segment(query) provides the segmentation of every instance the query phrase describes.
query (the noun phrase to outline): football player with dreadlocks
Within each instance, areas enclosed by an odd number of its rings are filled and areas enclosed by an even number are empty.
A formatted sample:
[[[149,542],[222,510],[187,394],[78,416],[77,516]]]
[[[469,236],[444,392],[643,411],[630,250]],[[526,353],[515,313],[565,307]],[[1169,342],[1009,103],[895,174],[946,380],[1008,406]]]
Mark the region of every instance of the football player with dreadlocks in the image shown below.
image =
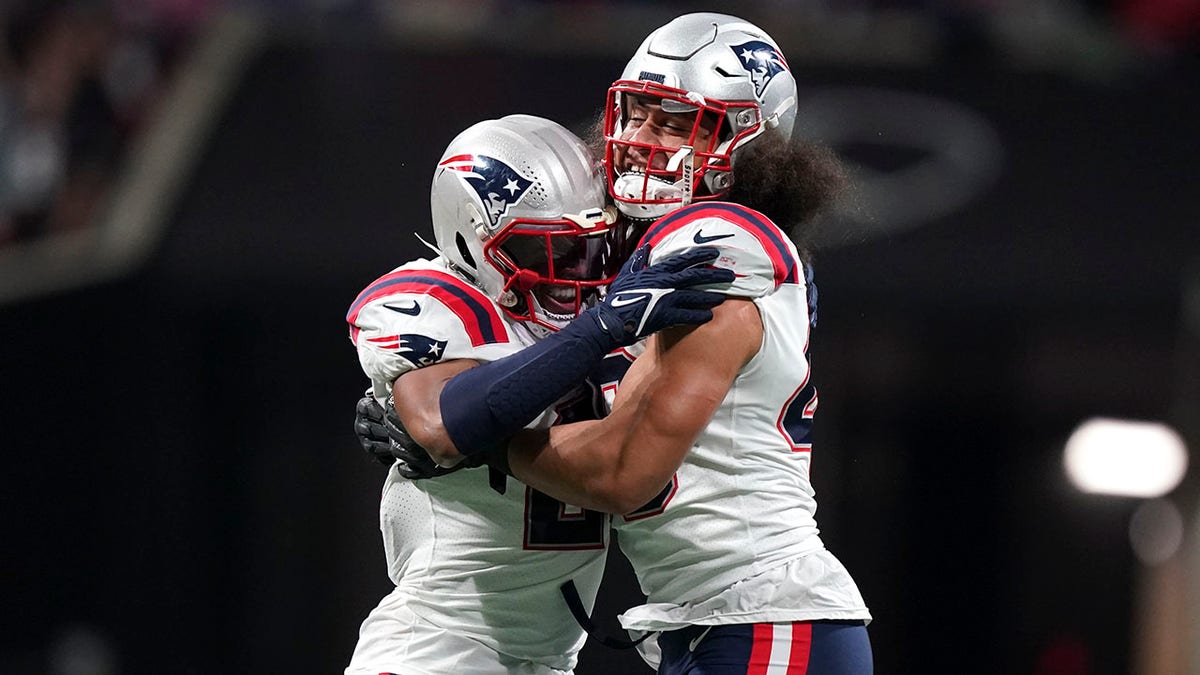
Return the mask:
[[[716,251],[693,251],[651,267],[626,268],[614,279],[607,261],[608,236],[617,216],[607,203],[600,165],[581,140],[556,123],[531,116],[515,115],[476,124],[452,140],[436,168],[430,193],[437,258],[406,263],[366,286],[349,309],[350,335],[373,388],[359,410],[390,410],[374,422],[407,427],[424,438],[439,426],[441,385],[458,373],[535,349],[538,342],[585,341],[606,353],[669,325],[704,323],[724,296],[686,287],[730,282],[733,273],[705,267]],[[400,462],[386,455],[390,469],[381,497],[380,519],[389,576],[396,586],[365,619],[346,674],[459,675],[473,673],[553,675],[572,671],[585,636],[561,599],[559,585],[572,578],[590,608],[603,571],[610,516],[569,507],[533,489],[489,489],[488,472],[438,469],[426,461]],[[555,394],[527,396],[517,408],[532,428],[596,416],[591,393],[564,386]],[[597,289],[607,285],[634,298],[627,303],[598,302]],[[438,480],[415,481],[410,478],[437,474]],[[567,367],[573,385],[583,378]],[[394,393],[402,403],[397,409],[389,402]]]
[[[444,417],[453,444],[425,445],[439,465],[481,457],[531,486],[571,504],[617,514],[614,524],[648,601],[620,617],[630,631],[657,632],[660,651],[644,647],[643,655],[664,674],[802,672],[814,675],[872,673],[868,610],[852,577],[820,539],[815,519],[816,501],[810,480],[811,430],[818,399],[807,356],[809,333],[816,322],[816,294],[809,255],[794,241],[802,241],[813,214],[835,196],[844,176],[830,152],[790,139],[797,108],[797,84],[777,43],[761,29],[733,16],[703,13],[681,16],[649,35],[610,90],[604,119],[605,165],[610,193],[625,216],[643,222],[634,265],[660,261],[708,246],[720,251],[714,265],[733,270],[737,277],[709,323],[669,329],[608,356],[593,380],[606,392],[616,392],[607,418],[519,432],[507,446],[496,448],[496,439],[520,420],[506,399],[545,386],[554,364],[517,356],[463,373],[444,388],[455,399],[454,414]],[[396,430],[395,443],[406,443],[403,430]]]

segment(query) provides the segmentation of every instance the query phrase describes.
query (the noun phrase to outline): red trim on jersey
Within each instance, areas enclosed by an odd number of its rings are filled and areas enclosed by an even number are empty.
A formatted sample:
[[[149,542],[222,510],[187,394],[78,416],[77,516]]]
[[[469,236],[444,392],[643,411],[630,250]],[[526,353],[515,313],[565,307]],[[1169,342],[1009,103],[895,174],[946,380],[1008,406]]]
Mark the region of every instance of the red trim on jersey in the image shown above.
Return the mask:
[[[560,503],[558,517],[559,521],[581,521],[585,519],[586,514],[582,508]]]
[[[477,347],[491,343],[505,343],[509,341],[505,325],[494,305],[480,290],[451,274],[429,269],[409,269],[389,273],[374,282],[361,292],[352,305],[346,318],[351,325],[351,339],[357,343],[358,328],[356,323],[360,310],[371,301],[394,293],[412,293],[430,296],[447,306],[461,321],[473,346]]]
[[[755,237],[772,263],[775,287],[785,283],[799,283],[797,272],[800,265],[784,242],[786,237],[771,220],[761,213],[740,205],[723,202],[702,202],[678,210],[656,222],[642,239],[639,245],[649,244],[653,246],[670,234],[703,218],[716,218],[737,226]]]
[[[644,511],[641,510],[644,506],[630,513],[622,516],[625,522],[630,522],[657,515],[663,513],[678,491],[679,488],[678,473],[672,475],[669,491],[659,504],[655,508]]]
[[[526,485],[524,501],[523,534],[523,550],[562,551],[604,550],[607,546],[607,532],[609,525],[609,519],[600,513],[580,508],[578,514],[565,512],[565,504],[542,493],[536,493],[535,489]],[[581,540],[575,543],[561,544],[552,541],[536,542],[532,541],[533,534],[533,500],[538,497],[558,503],[556,525],[576,528],[572,535]],[[578,536],[579,528],[588,528],[588,514],[605,519],[596,523],[598,540],[587,540]],[[544,526],[549,525],[544,520],[538,523]]]

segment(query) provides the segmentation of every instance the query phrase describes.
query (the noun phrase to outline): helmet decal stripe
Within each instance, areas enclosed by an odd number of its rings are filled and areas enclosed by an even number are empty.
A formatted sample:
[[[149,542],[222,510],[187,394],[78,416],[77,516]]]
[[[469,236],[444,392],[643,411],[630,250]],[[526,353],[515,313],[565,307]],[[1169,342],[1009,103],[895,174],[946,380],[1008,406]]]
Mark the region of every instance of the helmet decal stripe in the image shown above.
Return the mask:
[[[747,72],[754,86],[756,97],[761,100],[765,89],[776,74],[786,70],[790,70],[782,54],[774,47],[766,42],[758,40],[752,40],[736,45],[730,45],[730,49],[738,56],[739,62]]]
[[[737,204],[722,202],[701,202],[675,211],[659,220],[648,230],[639,243],[639,247],[646,244],[654,245],[670,234],[698,220],[705,218],[717,218],[735,225],[753,235],[760,243],[772,262],[776,287],[784,283],[798,283],[798,261],[781,230],[762,214]]]
[[[363,306],[377,298],[396,293],[418,293],[429,296],[443,303],[462,321],[473,346],[509,342],[507,330],[494,304],[475,287],[452,275],[432,270],[403,270],[386,275],[375,281],[360,293],[349,309],[346,319],[353,327]]]

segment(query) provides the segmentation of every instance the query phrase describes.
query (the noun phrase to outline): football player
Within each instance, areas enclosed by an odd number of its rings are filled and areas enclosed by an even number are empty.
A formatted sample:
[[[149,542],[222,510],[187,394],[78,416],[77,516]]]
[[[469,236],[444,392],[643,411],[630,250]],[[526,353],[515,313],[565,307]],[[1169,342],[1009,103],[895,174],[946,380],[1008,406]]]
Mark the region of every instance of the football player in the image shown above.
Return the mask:
[[[634,631],[659,631],[660,673],[806,672],[811,675],[872,673],[867,607],[851,575],[821,541],[815,518],[817,503],[808,474],[813,450],[810,434],[819,398],[806,353],[817,309],[811,262],[789,237],[822,195],[817,187],[838,173],[812,146],[790,143],[797,106],[796,81],[778,44],[760,28],[728,15],[695,14],[680,17],[648,36],[609,91],[605,120],[605,164],[611,193],[621,211],[632,218],[657,218],[641,238],[651,263],[704,245],[720,249],[716,265],[732,269],[737,277],[711,323],[670,329],[646,340],[620,383],[597,383],[617,390],[611,414],[604,419],[521,435],[508,459],[519,480],[574,504],[614,513],[621,547],[636,572],[648,602],[623,614],[622,626]]]
[[[560,348],[554,361],[518,355],[465,373],[446,384],[460,411],[446,421],[451,443],[425,445],[440,465],[483,458],[534,488],[573,504],[615,514],[622,547],[649,599],[620,618],[630,631],[658,632],[658,650],[643,648],[643,655],[663,673],[806,672],[813,675],[870,673],[869,611],[851,575],[821,541],[815,520],[816,498],[809,479],[811,428],[819,400],[807,357],[809,333],[816,321],[816,293],[808,254],[793,242],[817,208],[828,203],[842,175],[830,153],[790,140],[798,102],[795,78],[777,43],[758,27],[732,16],[704,13],[681,16],[648,36],[609,93],[604,124],[606,181],[619,209],[630,218],[650,221],[634,258],[646,255],[651,263],[709,246],[720,251],[714,265],[735,271],[736,279],[709,323],[667,330],[608,356],[598,385],[614,396],[608,417],[537,430],[513,431],[515,408],[495,405],[502,395],[554,379],[545,372],[584,353]],[[514,440],[498,450],[495,440],[512,429]]]
[[[675,288],[731,280],[729,271],[688,267],[711,260],[715,252],[693,253],[613,279],[606,259],[609,233],[616,216],[607,200],[599,163],[580,140],[555,122],[516,114],[474,125],[451,141],[435,171],[430,195],[437,258],[406,263],[365,287],[346,315],[362,368],[372,382],[371,398],[376,405],[403,391],[397,423],[425,435],[438,426],[440,382],[465,369],[504,358],[554,335],[575,318],[573,339],[592,339],[605,346],[629,344],[666,325],[707,321],[723,295]],[[473,673],[555,674],[572,671],[585,636],[560,597],[559,585],[572,578],[590,608],[602,574],[609,528],[608,515],[567,506],[530,488],[489,490],[487,472],[442,470],[439,480],[413,481],[418,468],[389,460],[391,467],[382,492],[380,519],[389,576],[396,586],[365,619],[346,674],[458,675]],[[528,421],[535,428],[595,415],[592,396],[565,389],[560,394],[539,398],[541,410]],[[596,302],[597,289],[610,283],[656,299],[613,306]],[[591,333],[578,328],[591,320]]]

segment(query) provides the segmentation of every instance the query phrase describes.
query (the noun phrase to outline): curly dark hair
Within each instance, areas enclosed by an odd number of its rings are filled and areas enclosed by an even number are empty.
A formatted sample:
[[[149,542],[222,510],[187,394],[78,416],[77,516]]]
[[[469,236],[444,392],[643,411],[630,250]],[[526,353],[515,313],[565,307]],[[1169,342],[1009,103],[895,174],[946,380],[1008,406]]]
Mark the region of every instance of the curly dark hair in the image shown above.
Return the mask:
[[[574,130],[580,137],[597,158],[604,158],[606,150],[606,143],[604,133],[604,129],[605,113],[603,109],[599,109],[595,114],[593,118],[586,128]]]
[[[740,204],[763,213],[790,236],[804,261],[811,261],[811,245],[817,216],[850,191],[852,184],[847,170],[832,149],[816,143],[802,140],[789,141],[774,131],[768,131],[744,147],[739,153],[733,168],[733,185],[724,200]],[[603,130],[604,115],[602,110],[582,135],[589,148],[601,159],[605,156],[606,146]],[[634,228],[644,232],[645,223]]]
[[[741,149],[733,168],[733,186],[725,199],[760,211],[771,219],[792,238],[806,261],[810,256],[809,249],[817,216],[850,190],[851,184],[848,172],[837,156],[830,148],[816,143],[800,140],[790,142],[776,133],[768,132]]]

